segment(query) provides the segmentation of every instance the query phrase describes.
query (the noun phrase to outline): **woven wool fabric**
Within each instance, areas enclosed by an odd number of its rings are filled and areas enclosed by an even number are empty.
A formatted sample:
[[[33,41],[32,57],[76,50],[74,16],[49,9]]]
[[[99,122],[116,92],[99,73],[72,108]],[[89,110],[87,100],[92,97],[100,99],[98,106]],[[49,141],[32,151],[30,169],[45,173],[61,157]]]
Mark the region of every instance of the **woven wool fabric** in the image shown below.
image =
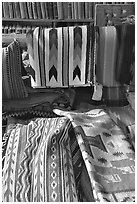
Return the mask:
[[[2,89],[3,99],[15,99],[24,98],[28,96],[28,94],[22,79],[21,76],[21,58],[20,47],[18,41],[15,40],[6,47],[2,48]]]
[[[113,121],[119,126],[128,137],[130,142],[133,146],[135,149],[135,113],[133,109],[132,109],[130,105],[127,106],[121,107],[110,107],[107,109],[105,109],[109,112],[108,113]]]
[[[128,141],[126,135],[122,131],[111,119],[108,114],[101,109],[96,109],[85,113],[69,112],[61,111],[56,109],[54,112],[59,115],[63,115],[69,118],[72,122],[78,143],[80,147],[85,164],[89,175],[95,201],[106,202],[121,202],[128,201],[130,202],[135,201],[135,153],[132,147]]]
[[[76,192],[76,187],[74,177],[72,161],[72,157],[70,147],[70,142],[68,134],[69,129],[71,125],[70,121],[64,117],[58,118],[38,118],[28,121],[19,121],[14,124],[14,121],[11,121],[11,125],[14,127],[9,131],[5,133],[3,141],[3,169],[2,173],[3,177],[3,193],[3,201],[12,202],[56,202],[54,201],[63,202],[77,202],[78,198]]]
[[[98,44],[97,65],[97,70],[96,68],[97,78],[98,82],[107,87],[115,87],[120,85],[118,84],[130,84],[133,80],[134,82],[134,69],[135,63],[134,65],[135,59],[134,53],[135,39],[135,29],[133,25],[125,25],[123,26],[112,26],[100,27],[99,29]]]
[[[70,27],[47,28],[43,28],[39,27],[35,28],[33,32],[29,32],[27,35],[27,42],[29,55],[30,59],[30,63],[32,67],[35,72],[35,77],[32,77],[32,87],[58,87],[76,85],[76,86],[85,85],[92,77],[93,73],[92,68],[93,70],[93,50],[94,34],[92,37],[91,33],[93,32],[93,26],[68,26]]]

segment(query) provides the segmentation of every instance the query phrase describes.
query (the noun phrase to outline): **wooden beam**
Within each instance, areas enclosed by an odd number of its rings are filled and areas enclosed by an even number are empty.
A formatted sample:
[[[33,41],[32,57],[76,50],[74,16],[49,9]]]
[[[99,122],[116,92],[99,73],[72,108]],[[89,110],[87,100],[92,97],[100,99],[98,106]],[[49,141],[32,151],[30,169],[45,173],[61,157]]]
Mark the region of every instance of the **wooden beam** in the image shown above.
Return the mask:
[[[61,23],[59,24],[66,23],[75,23],[73,24],[78,23],[92,23],[95,21],[92,19],[62,19],[64,20],[58,19],[22,19],[24,20],[17,18],[2,18],[2,23],[3,27],[5,25],[14,25],[16,24],[24,26],[51,26],[55,23],[58,23],[56,24]]]

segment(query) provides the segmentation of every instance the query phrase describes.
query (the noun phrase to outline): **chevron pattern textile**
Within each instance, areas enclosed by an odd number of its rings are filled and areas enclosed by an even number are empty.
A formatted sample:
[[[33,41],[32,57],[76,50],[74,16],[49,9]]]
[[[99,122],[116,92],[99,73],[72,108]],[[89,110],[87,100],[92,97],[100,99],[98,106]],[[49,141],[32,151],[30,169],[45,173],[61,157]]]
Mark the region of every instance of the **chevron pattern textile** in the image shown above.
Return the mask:
[[[135,60],[135,29],[133,25],[124,25],[122,26],[112,26],[100,27],[99,29],[97,41],[98,48],[97,57],[97,64],[96,73],[98,82],[102,84],[103,86],[108,87],[117,87],[121,84],[134,84]]]
[[[83,26],[79,27],[75,26],[77,27],[69,27],[69,48],[69,84],[72,85],[76,85],[85,84],[86,61],[87,49],[89,40],[87,36],[87,26]]]
[[[27,33],[27,43],[29,55],[30,63],[35,73],[35,77],[32,77],[31,82],[32,87],[59,87],[78,86],[85,85],[92,76],[93,72],[93,50],[94,34],[92,38],[90,34],[94,31],[92,26],[67,26],[69,27],[47,28],[36,27],[33,32]]]
[[[6,47],[2,48],[2,97],[4,100],[9,99],[17,99],[26,98],[28,95],[27,91],[23,82],[21,74],[21,57],[20,46],[17,40],[15,40]]]
[[[72,123],[76,136],[82,155],[90,180],[93,191],[94,200],[98,202],[131,202],[135,201],[135,152],[132,146],[129,142],[126,136],[122,130],[110,117],[103,109],[95,109],[88,112],[82,112],[84,113],[62,111],[57,109],[53,110],[56,114],[64,116],[69,118]]]
[[[10,128],[9,125],[3,138],[3,168],[2,172],[3,180],[3,191],[2,193],[4,202],[56,202],[54,201],[63,202],[77,202],[78,200],[72,162],[72,156],[70,146],[69,130],[71,127],[71,122],[65,117],[61,117],[57,118],[36,118],[26,121],[27,120],[22,121],[13,119],[9,119]]]

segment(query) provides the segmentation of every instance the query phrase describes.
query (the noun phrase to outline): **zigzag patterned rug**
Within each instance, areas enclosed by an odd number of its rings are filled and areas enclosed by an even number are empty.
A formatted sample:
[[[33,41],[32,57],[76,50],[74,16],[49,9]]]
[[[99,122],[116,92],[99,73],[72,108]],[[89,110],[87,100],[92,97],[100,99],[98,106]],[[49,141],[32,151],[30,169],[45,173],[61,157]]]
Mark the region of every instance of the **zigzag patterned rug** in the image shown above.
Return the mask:
[[[72,162],[76,163],[77,162],[76,158],[72,159],[71,149],[76,152],[75,150],[76,144],[70,147],[69,131],[71,127],[71,123],[68,119],[64,117],[58,118],[41,118],[33,119],[29,121],[11,120],[3,139],[3,183],[2,193],[4,202],[62,202],[77,202],[78,198],[76,190],[76,185],[74,177],[73,166]]]

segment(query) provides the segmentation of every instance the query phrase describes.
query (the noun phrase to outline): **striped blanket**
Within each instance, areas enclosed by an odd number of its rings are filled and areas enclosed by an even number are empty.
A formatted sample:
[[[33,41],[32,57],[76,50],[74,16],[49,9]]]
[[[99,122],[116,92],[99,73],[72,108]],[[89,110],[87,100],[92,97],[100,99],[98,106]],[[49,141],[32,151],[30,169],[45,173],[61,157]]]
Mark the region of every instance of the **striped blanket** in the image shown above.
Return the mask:
[[[36,27],[35,29],[27,34],[27,43],[29,55],[30,63],[35,73],[35,77],[32,77],[31,83],[33,87],[45,87],[80,86],[85,84],[89,81],[91,81],[93,69],[93,44],[94,40],[93,27],[91,26],[68,26],[70,27],[46,28]]]

